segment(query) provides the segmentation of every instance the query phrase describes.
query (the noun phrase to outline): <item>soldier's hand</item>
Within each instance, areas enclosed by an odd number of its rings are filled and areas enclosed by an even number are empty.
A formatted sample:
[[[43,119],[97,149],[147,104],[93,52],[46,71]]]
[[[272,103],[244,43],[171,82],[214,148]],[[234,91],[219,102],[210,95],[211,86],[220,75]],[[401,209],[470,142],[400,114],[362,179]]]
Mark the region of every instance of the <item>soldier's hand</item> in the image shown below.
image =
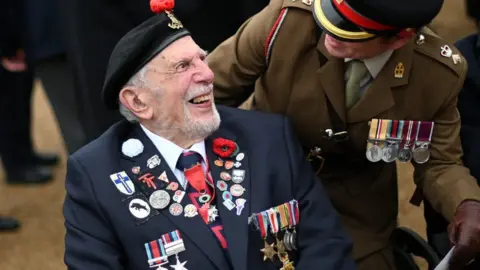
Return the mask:
[[[2,58],[1,61],[2,66],[7,70],[11,72],[21,72],[26,70],[27,69],[27,65],[25,59],[25,55],[23,50],[18,50],[15,56]]]
[[[480,252],[480,202],[475,200],[466,200],[459,205],[457,209],[453,220],[448,226],[450,242],[455,246],[450,262],[450,269],[453,270],[462,269],[474,259]]]

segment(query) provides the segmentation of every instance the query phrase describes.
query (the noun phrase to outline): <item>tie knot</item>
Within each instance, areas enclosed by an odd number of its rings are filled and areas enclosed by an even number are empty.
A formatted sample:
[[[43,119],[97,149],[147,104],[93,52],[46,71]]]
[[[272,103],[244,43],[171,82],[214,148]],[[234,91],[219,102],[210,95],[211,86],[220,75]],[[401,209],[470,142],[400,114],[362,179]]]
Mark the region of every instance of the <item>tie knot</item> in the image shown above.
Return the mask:
[[[177,162],[176,167],[178,169],[183,172],[185,169],[189,169],[198,164],[201,164],[202,160],[202,156],[199,153],[191,151],[188,151],[181,154]]]

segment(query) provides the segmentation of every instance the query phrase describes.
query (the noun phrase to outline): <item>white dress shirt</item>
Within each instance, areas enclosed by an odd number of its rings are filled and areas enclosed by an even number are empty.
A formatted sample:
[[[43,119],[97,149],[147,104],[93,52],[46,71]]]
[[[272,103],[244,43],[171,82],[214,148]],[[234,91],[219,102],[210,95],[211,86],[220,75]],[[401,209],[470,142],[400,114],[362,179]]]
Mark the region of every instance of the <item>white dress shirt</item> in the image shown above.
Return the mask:
[[[153,143],[164,159],[163,162],[166,162],[173,173],[185,191],[188,183],[188,182],[184,175],[184,173],[176,168],[176,166],[178,159],[183,152],[192,151],[197,153],[202,156],[202,165],[205,172],[207,167],[206,160],[207,160],[205,146],[205,142],[203,141],[197,143],[191,146],[190,149],[185,149],[166,139],[160,136],[155,134],[146,128],[142,125],[140,125],[148,137]]]

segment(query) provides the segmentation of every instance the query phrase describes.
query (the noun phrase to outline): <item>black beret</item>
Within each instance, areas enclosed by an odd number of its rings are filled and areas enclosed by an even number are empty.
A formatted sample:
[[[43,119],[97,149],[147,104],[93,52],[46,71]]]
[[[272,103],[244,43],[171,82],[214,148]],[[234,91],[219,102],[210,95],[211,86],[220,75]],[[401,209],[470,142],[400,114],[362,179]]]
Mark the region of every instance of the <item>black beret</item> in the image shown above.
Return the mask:
[[[389,36],[393,35],[406,36],[412,36],[416,30],[430,23],[436,16],[439,12],[443,4],[443,0],[367,0],[314,0],[313,9],[314,18],[319,26],[329,34],[340,40],[349,41],[365,41],[380,36]]]
[[[153,1],[151,1],[152,10],[158,13],[129,32],[117,43],[110,57],[106,73],[102,94],[103,101],[108,109],[118,109],[118,95],[122,88],[128,81],[135,74],[153,58],[172,43],[184,36],[190,35],[189,31],[183,27],[182,23],[175,17],[171,10],[173,7],[173,0]]]

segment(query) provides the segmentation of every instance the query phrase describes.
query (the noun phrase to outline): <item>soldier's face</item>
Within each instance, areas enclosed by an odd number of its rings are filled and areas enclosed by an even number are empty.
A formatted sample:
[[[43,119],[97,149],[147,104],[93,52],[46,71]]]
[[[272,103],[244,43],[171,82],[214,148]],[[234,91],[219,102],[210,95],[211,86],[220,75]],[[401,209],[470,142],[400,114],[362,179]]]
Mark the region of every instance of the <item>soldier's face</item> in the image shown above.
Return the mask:
[[[190,37],[183,37],[166,48],[149,63],[145,78],[148,83],[148,92],[142,96],[142,101],[151,113],[147,117],[147,122],[157,130],[174,133],[180,132],[184,135],[202,139],[218,128],[220,122],[220,118],[214,104],[213,91],[213,73],[205,62],[206,54]]]
[[[327,34],[325,37],[325,46],[330,55],[339,58],[366,59],[374,57],[383,53],[389,50],[395,50],[399,48],[405,44],[409,39],[390,38],[392,39],[381,38],[377,38],[363,42],[348,42],[340,41]]]

